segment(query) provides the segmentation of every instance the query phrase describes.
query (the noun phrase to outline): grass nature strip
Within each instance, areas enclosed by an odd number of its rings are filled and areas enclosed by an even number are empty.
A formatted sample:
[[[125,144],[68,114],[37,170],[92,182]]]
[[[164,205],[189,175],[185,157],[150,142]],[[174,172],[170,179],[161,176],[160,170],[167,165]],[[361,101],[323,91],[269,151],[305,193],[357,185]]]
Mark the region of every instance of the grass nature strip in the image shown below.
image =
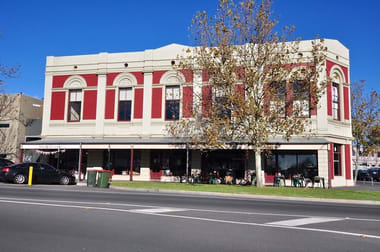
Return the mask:
[[[330,199],[362,200],[380,201],[380,191],[354,190],[346,189],[342,190],[315,188],[305,188],[283,187],[267,187],[259,188],[252,186],[230,185],[192,184],[149,182],[137,182],[117,181],[113,181],[110,186],[117,187],[145,189],[156,189],[167,190],[188,191],[211,192],[225,193],[242,194],[267,195],[293,197],[321,198]]]

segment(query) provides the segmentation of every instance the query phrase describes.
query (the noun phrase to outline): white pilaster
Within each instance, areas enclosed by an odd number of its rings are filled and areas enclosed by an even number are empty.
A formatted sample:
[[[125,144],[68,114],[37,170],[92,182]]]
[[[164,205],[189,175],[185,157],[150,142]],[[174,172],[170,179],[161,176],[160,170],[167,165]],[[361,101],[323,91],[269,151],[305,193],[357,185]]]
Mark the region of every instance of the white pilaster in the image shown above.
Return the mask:
[[[106,82],[106,74],[100,73],[102,74],[98,74],[98,87],[97,91],[96,116],[96,128],[95,132],[97,137],[103,136],[104,132],[104,126],[105,106],[105,102]]]
[[[150,133],[151,117],[152,95],[153,72],[153,54],[152,50],[146,50],[144,53],[144,81],[143,102],[143,130],[142,128],[143,135],[147,135],[147,137]]]
[[[193,111],[201,111],[201,108],[197,108],[196,106],[200,106],[201,102],[202,83],[202,70],[201,70],[194,72],[193,81]]]
[[[52,87],[52,83],[53,77],[51,73],[46,73],[45,78],[45,88],[44,92],[43,109],[42,127],[41,136],[43,137],[49,135],[49,129],[50,115],[51,103]],[[48,57],[47,62],[48,62],[51,57]]]
[[[96,137],[102,137],[104,134],[104,128],[105,106],[105,97],[106,89],[107,71],[108,53],[103,52],[98,54],[98,63],[97,68],[98,80],[97,93],[96,114],[96,126],[95,133]]]

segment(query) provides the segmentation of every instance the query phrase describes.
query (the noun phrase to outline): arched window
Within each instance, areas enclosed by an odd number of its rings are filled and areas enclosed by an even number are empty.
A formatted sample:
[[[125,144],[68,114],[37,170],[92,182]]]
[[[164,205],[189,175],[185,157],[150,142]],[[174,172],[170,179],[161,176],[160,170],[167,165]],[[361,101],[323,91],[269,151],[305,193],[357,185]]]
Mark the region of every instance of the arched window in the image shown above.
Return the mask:
[[[114,86],[118,87],[118,121],[131,121],[132,117],[133,97],[133,89],[137,84],[137,80],[134,75],[133,75],[129,73],[122,73],[117,76],[114,81]]]
[[[82,110],[82,99],[83,101],[82,89],[86,87],[86,81],[80,76],[72,76],[66,80],[64,84],[64,87],[68,89],[69,96],[68,105],[68,116],[67,120],[70,122],[76,122],[81,120]]]
[[[340,104],[341,102],[341,94],[340,90],[343,83],[344,83],[344,79],[342,71],[338,66],[334,66],[331,71],[331,75],[330,77],[332,80],[332,89],[331,93],[332,97],[331,96],[332,104],[332,109],[333,119],[336,120],[340,120],[341,108]]]
[[[168,71],[161,77],[160,84],[165,85],[165,120],[177,120],[180,118],[181,104],[180,99],[181,101],[181,84],[185,83],[185,78],[183,74],[179,72],[175,71]]]

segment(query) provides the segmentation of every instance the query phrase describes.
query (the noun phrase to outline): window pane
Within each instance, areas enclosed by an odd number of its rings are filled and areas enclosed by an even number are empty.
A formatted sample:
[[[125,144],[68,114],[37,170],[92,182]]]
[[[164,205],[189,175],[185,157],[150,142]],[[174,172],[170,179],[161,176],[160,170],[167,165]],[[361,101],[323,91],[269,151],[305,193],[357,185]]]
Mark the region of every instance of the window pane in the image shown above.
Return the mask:
[[[119,104],[119,120],[122,121],[130,121],[131,119],[131,101],[120,101]]]
[[[276,99],[280,99],[280,100],[284,99],[285,101],[286,95],[286,82],[284,81],[280,82],[275,82],[271,84],[271,91],[275,92],[273,94],[273,95]]]
[[[293,175],[297,173],[298,173],[297,168],[297,161],[296,154],[283,154],[279,153],[278,158],[278,162],[279,172],[287,178],[289,178]]]
[[[298,168],[300,173],[306,178],[311,178],[317,176],[318,176],[317,157],[317,155],[315,154],[298,154]]]
[[[131,101],[132,99],[132,89],[130,88],[126,89],[120,89],[120,93],[119,97],[120,95],[119,100],[122,101]]]
[[[177,100],[172,100],[170,101],[166,101],[166,119],[169,120],[178,120],[179,118],[179,101]]]
[[[81,90],[71,90],[70,93],[70,101],[73,102],[80,102],[82,99],[82,94]]]
[[[215,93],[215,97],[219,98],[223,98],[225,95],[225,91],[222,89],[216,89]]]
[[[275,175],[277,169],[276,158],[276,154],[272,153],[265,153],[263,154],[264,158],[264,170],[267,175]]]
[[[334,156],[333,154],[334,162],[334,175],[339,176],[341,176],[342,172],[341,171],[341,152],[340,154],[341,149],[341,145],[335,144],[334,145]]]
[[[332,92],[333,102],[338,102],[339,98],[338,87],[334,85],[333,84]]]
[[[277,113],[279,117],[285,117],[285,101],[271,101],[270,104],[270,112],[275,113]]]
[[[307,117],[309,116],[309,101],[307,100],[296,100],[294,101],[293,102],[293,112],[296,116],[300,116]]]
[[[169,86],[167,87],[166,88],[166,100],[179,100],[180,98],[180,91],[179,86]]]
[[[81,102],[70,102],[70,110],[69,121],[78,121],[80,120],[81,110]]]
[[[225,97],[216,97],[215,100],[217,107],[218,113],[218,117],[223,118],[230,118],[231,116],[231,108],[230,110],[227,106],[227,98]]]

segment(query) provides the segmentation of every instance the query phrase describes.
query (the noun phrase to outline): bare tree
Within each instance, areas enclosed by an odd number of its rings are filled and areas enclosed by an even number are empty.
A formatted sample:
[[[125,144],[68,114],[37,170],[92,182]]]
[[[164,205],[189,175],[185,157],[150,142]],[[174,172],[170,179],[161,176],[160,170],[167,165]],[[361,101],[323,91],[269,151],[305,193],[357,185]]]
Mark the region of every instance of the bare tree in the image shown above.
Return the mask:
[[[263,183],[261,177],[261,153],[270,147],[268,140],[272,137],[281,136],[288,140],[295,135],[310,133],[310,113],[316,106],[325,88],[325,83],[318,78],[323,68],[326,49],[323,45],[323,40],[316,39],[311,41],[307,51],[299,52],[300,40],[289,42],[294,27],[284,27],[281,33],[276,30],[277,20],[272,15],[272,0],[257,1],[247,0],[237,3],[226,0],[220,0],[216,16],[210,16],[205,12],[198,12],[192,22],[191,30],[197,47],[187,49],[187,55],[179,58],[178,69],[182,71],[186,70],[198,75],[202,74],[209,83],[200,87],[201,92],[194,91],[194,99],[193,114],[191,118],[184,118],[168,125],[168,131],[172,136],[185,137],[195,148],[204,149],[226,149],[245,146],[255,153],[257,180],[257,185],[262,187]]]
[[[355,173],[354,181],[357,181],[358,166],[360,153],[367,155],[376,151],[380,148],[380,95],[374,90],[366,94],[365,91],[365,81],[352,83],[351,93],[352,111],[352,131],[354,139],[353,146],[356,150]]]
[[[19,118],[18,111],[15,110],[14,106],[13,106],[18,96],[12,95],[7,95],[5,91],[6,87],[6,78],[13,78],[17,77],[19,66],[9,67],[5,65],[0,62],[0,125],[1,123],[0,132],[0,154],[5,154],[14,153],[13,148],[8,140],[11,139],[17,135],[16,129],[11,129],[10,125],[15,118]],[[9,125],[9,127],[5,126]]]

